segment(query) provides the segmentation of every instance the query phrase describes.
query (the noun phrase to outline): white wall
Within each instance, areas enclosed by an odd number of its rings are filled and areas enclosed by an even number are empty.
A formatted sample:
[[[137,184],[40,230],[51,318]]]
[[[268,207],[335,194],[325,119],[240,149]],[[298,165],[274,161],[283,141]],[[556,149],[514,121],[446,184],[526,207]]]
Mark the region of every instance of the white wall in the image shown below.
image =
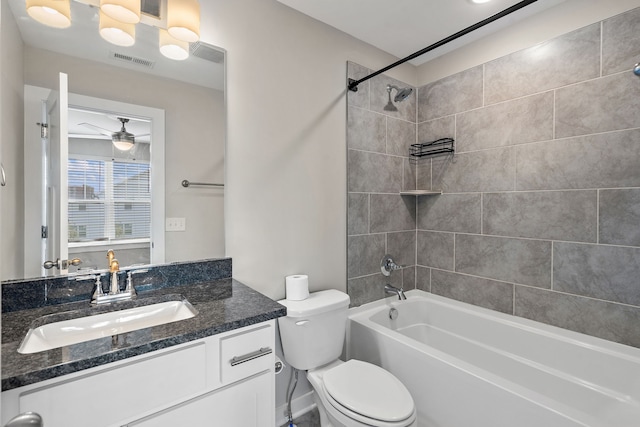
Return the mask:
[[[22,104],[23,72],[21,56],[22,48],[22,42],[16,25],[6,2],[2,2],[1,8],[0,67],[0,160],[4,166],[6,174],[7,185],[0,188],[0,233],[3,250],[0,257],[0,277],[23,277],[23,265],[22,261],[23,245],[22,230],[24,222],[23,193],[23,111]]]
[[[504,29],[426,63],[417,68],[417,86],[421,86],[472,67],[529,47],[542,42],[640,6],[640,0],[568,0],[555,7],[546,10],[532,17],[519,22],[515,25]]]
[[[228,50],[228,118],[226,240],[227,254],[233,258],[234,277],[268,296],[276,299],[284,297],[284,276],[296,273],[309,273],[311,290],[334,288],[346,290],[346,143],[346,60],[352,60],[373,68],[386,66],[396,59],[339,31],[298,13],[274,0],[201,1],[203,38]],[[411,65],[395,70],[400,79],[414,81],[414,74]]]

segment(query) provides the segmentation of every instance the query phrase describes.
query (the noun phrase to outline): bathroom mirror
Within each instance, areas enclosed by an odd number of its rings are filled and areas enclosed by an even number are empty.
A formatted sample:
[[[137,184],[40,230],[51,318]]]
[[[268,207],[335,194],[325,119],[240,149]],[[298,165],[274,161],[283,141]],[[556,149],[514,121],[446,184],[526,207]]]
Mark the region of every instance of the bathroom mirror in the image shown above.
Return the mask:
[[[136,44],[130,47],[118,47],[103,40],[98,33],[98,2],[93,0],[71,1],[71,27],[64,29],[48,28],[27,16],[24,0],[9,0],[3,7],[2,38],[21,38],[25,93],[56,90],[60,72],[67,74],[69,96],[94,100],[92,105],[73,104],[70,116],[84,115],[70,119],[68,126],[78,126],[77,120],[84,122],[88,137],[80,149],[77,135],[71,137],[76,151],[72,167],[77,171],[78,162],[90,163],[99,169],[126,167],[130,183],[133,169],[144,175],[144,161],[150,170],[164,169],[164,184],[152,184],[151,197],[161,199],[164,209],[159,227],[154,228],[150,237],[135,236],[135,223],[131,221],[111,221],[110,231],[98,235],[66,217],[70,225],[62,238],[71,246],[68,259],[73,259],[78,252],[83,252],[83,262],[77,267],[69,266],[70,274],[80,268],[106,268],[106,258],[101,255],[111,248],[130,261],[121,264],[121,269],[130,264],[157,263],[224,257],[224,187],[200,185],[184,187],[182,181],[224,184],[225,106],[225,51],[203,41],[190,44],[190,57],[182,61],[171,60],[159,54],[157,26],[163,26],[164,0],[143,1],[143,19],[136,27]],[[14,124],[24,127],[24,141],[14,141],[25,146],[24,165],[11,165],[23,170],[22,196],[15,199],[25,207],[16,206],[15,215],[3,217],[3,228],[22,229],[24,238],[18,245],[3,237],[2,253],[10,253],[19,246],[21,251],[3,262],[1,280],[28,278],[67,272],[54,267],[46,271],[38,254],[48,239],[56,233],[51,224],[41,224],[47,213],[34,211],[27,202],[41,182],[29,182],[43,177],[30,173],[35,160],[29,156],[29,150],[42,144],[39,133],[42,116],[32,112],[23,98],[24,124]],[[154,165],[154,156],[145,157],[145,137],[140,137],[140,148],[131,154],[114,149],[106,135],[99,136],[95,129],[120,130],[122,117],[130,120],[123,125],[134,134],[154,134],[143,127],[148,115],[121,111],[112,105],[135,106],[163,111],[164,159]],[[96,181],[82,183],[82,198],[78,199],[78,180],[68,188],[67,208],[86,209],[100,203],[105,193],[98,194]],[[126,256],[127,251],[137,246],[149,246],[151,254],[155,249],[159,256]],[[129,247],[109,238],[129,236]],[[138,200],[126,206],[134,212]],[[39,162],[50,167],[50,162],[40,157]],[[150,220],[140,217],[138,226]],[[4,25],[9,18],[16,25]],[[91,168],[85,168],[83,174],[92,172]],[[88,197],[85,191],[94,192]]]

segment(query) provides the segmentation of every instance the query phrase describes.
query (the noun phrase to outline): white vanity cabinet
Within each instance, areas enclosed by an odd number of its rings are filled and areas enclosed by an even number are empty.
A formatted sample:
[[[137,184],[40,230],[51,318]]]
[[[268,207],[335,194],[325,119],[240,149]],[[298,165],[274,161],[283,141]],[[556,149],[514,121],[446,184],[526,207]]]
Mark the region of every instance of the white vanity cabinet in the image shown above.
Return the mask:
[[[196,425],[211,426],[218,425],[243,427],[258,426],[273,426],[275,418],[275,382],[274,377],[275,319],[242,328],[49,380],[2,392],[2,425],[14,416],[25,411],[33,411],[42,415],[45,427],[119,427],[123,426],[168,427]]]

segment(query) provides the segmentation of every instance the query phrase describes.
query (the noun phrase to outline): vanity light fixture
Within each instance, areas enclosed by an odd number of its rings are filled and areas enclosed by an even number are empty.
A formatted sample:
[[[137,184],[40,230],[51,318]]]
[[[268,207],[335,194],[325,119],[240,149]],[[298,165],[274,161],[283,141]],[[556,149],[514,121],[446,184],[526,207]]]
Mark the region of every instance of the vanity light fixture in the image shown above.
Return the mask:
[[[160,52],[166,57],[173,60],[186,60],[189,56],[189,43],[198,42],[200,37],[200,6],[198,0],[167,0],[167,29],[159,28],[159,44]],[[141,21],[141,0],[100,0],[99,19],[99,33],[102,38],[110,43],[120,46],[127,47],[135,45],[135,25]],[[29,15],[38,22],[55,28],[65,28],[71,26],[71,0],[26,0],[26,8]]]
[[[132,46],[135,42],[135,24],[125,23],[112,18],[100,10],[99,15],[99,32],[102,38],[111,43],[120,46]]]
[[[26,10],[30,17],[43,24],[51,27],[60,28],[68,28],[71,24],[70,0],[26,0]]]
[[[166,30],[159,28],[159,40],[160,52],[166,57],[175,60],[183,60],[189,58],[189,43],[175,38]]]
[[[195,42],[199,40],[200,36],[200,6],[198,0],[167,0],[167,29],[170,34],[177,39],[187,42]]]
[[[140,0],[100,0],[100,10],[110,17],[116,20],[124,23],[133,24],[140,22],[141,16],[141,4]]]

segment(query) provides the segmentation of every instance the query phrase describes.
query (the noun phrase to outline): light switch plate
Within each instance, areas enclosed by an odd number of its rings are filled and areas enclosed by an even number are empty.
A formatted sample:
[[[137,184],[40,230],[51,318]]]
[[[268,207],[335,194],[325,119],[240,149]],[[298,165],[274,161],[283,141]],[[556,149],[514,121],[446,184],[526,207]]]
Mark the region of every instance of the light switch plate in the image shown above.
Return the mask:
[[[169,232],[182,231],[186,231],[186,218],[166,218],[165,231]]]

